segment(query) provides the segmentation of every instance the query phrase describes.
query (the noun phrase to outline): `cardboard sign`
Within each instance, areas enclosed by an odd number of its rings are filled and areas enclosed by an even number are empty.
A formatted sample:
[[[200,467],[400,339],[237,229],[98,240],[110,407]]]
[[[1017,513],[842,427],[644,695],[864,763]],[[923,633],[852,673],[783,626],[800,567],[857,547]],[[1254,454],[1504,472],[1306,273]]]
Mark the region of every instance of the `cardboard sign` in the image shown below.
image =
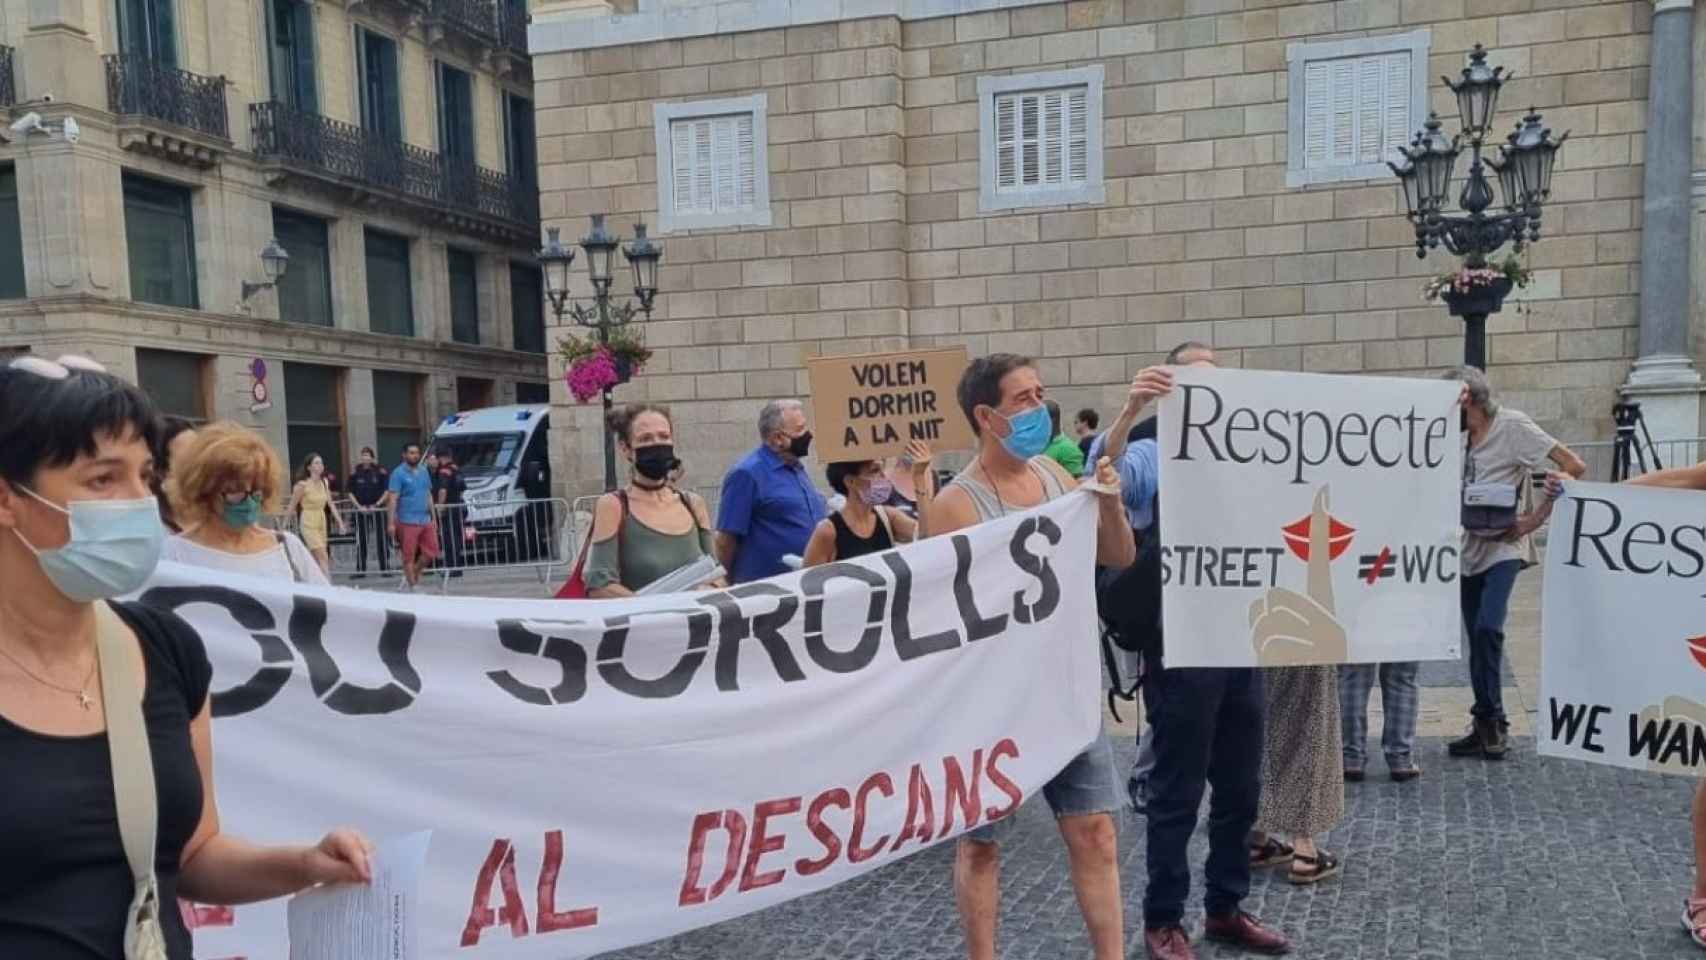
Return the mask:
[[[970,360],[964,347],[932,350],[807,359],[814,409],[814,435],[818,458],[824,462],[876,459],[900,454],[912,439],[927,442],[935,452],[975,447],[975,438],[956,401],[955,390]]]
[[[1176,387],[1160,402],[1158,416],[1164,653],[1168,667],[1239,667],[1450,659],[1459,656],[1459,495],[1463,456],[1457,404],[1460,384],[1447,381],[1188,368],[1175,369]]]
[[[1702,637],[1700,579],[1706,567],[1706,529],[1700,522],[1706,496],[1698,491],[1571,482],[1553,511],[1545,559],[1539,716],[1535,719],[1538,753],[1636,770],[1706,776],[1706,637]]]

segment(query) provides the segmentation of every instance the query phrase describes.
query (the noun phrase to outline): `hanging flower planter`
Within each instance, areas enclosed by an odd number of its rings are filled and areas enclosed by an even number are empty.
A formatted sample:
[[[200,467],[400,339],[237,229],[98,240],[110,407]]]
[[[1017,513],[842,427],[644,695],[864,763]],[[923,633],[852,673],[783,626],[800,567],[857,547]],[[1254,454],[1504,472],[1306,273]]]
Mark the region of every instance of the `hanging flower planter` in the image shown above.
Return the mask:
[[[559,341],[558,350],[566,364],[565,383],[578,402],[586,403],[602,395],[605,389],[627,383],[642,370],[652,354],[635,332],[619,326],[609,330],[607,342],[600,342],[595,336],[582,339],[569,334]]]
[[[1499,264],[1478,268],[1464,268],[1431,278],[1423,285],[1423,298],[1428,301],[1444,301],[1451,316],[1482,315],[1500,312],[1503,302],[1513,289],[1528,287],[1532,279],[1532,271],[1513,255]]]

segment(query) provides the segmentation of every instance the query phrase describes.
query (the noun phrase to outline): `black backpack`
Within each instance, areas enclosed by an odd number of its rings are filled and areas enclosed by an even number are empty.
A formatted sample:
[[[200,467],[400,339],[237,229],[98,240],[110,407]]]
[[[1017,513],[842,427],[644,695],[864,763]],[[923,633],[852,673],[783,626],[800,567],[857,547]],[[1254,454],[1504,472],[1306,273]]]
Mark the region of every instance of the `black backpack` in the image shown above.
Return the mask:
[[[1141,530],[1133,530],[1137,543],[1136,559],[1130,567],[1120,570],[1104,568],[1098,571],[1097,584],[1098,612],[1110,635],[1109,639],[1121,649],[1142,654],[1152,662],[1159,659],[1161,651],[1161,599],[1162,569],[1159,530],[1159,494],[1151,502],[1151,524]],[[1128,435],[1128,443],[1156,437],[1156,421],[1150,418],[1134,426]]]

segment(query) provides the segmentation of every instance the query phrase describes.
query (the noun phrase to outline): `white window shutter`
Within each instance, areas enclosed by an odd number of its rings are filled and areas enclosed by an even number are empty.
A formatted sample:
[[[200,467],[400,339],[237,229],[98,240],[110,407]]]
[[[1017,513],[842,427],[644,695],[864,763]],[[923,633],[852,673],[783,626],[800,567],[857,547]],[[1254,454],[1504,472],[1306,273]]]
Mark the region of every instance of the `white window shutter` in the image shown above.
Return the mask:
[[[1330,71],[1328,62],[1318,61],[1306,64],[1304,83],[1304,164],[1306,168],[1317,168],[1329,165],[1331,161],[1329,148],[1331,119],[1330,110]]]
[[[1040,97],[1036,94],[1025,94],[1020,97],[1021,184],[1025,186],[1036,186],[1040,183],[1041,109]]]
[[[737,159],[733,125],[728,118],[718,118],[711,121],[714,182],[713,211],[725,211],[733,209],[735,204],[735,168]]]
[[[1383,57],[1368,57],[1356,62],[1357,83],[1356,90],[1356,127],[1354,163],[1365,164],[1378,162],[1384,137],[1386,92]]]
[[[1303,66],[1303,108],[1302,155],[1304,169],[1370,165],[1393,159],[1394,149],[1408,142],[1413,119],[1410,115],[1412,64],[1408,50],[1364,56],[1308,61]]]
[[[757,162],[753,117],[749,114],[733,118],[736,165],[735,174],[735,204],[740,209],[751,209],[756,204]]]
[[[1335,61],[1331,64],[1330,92],[1331,100],[1331,136],[1329,142],[1329,162],[1335,165],[1354,164],[1356,107],[1357,95],[1356,82],[1357,78],[1356,61],[1347,59]]]
[[[995,134],[996,156],[995,185],[998,190],[1011,190],[1019,185],[1019,148],[1016,116],[1017,98],[1011,95],[1003,95],[995,99]]]
[[[1411,96],[1411,59],[1408,51],[1387,56],[1385,65],[1386,85],[1386,111],[1382,151],[1379,160],[1388,161],[1395,159],[1395,149],[1406,145],[1411,135],[1412,120],[1410,116]]]
[[[750,210],[756,203],[758,180],[766,172],[759,170],[753,115],[740,115],[684,119],[671,123],[672,183],[671,188],[676,213],[709,215]]]
[[[1068,126],[1067,143],[1068,147],[1067,178],[1073,184],[1087,183],[1089,179],[1089,143],[1088,90],[1080,88],[1070,91],[1067,104]]]
[[[1042,117],[1041,137],[1042,149],[1042,170],[1038,180],[1041,184],[1053,186],[1063,183],[1063,171],[1067,140],[1064,119],[1064,93],[1058,91],[1041,94],[1039,98]]]
[[[675,210],[684,213],[696,212],[692,190],[693,176],[696,165],[692,123],[677,121],[671,125],[672,143],[672,182],[669,186],[672,192]]]
[[[1090,140],[1087,88],[1076,87],[1068,89],[1004,94],[994,97],[995,185],[998,191],[1023,190],[1027,188],[1066,186],[1088,182]]]

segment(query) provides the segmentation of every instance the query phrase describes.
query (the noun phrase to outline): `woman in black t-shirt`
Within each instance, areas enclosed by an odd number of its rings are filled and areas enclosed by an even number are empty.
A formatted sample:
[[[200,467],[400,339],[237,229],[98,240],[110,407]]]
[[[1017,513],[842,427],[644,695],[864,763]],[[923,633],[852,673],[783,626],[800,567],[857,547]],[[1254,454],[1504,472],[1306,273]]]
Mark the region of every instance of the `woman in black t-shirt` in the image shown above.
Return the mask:
[[[123,956],[124,924],[135,887],[120,839],[95,645],[96,604],[141,588],[158,560],[164,530],[149,487],[158,432],[156,414],[145,395],[86,360],[22,358],[0,368],[0,629],[0,781],[15,786],[0,792],[0,957],[36,960],[113,960]],[[156,871],[162,902],[161,920],[170,960],[190,960],[192,943],[175,903],[177,897],[216,905],[251,902],[287,895],[318,883],[369,880],[369,843],[353,831],[335,831],[313,847],[259,847],[222,833],[211,780],[210,665],[199,637],[175,615],[128,603],[115,605],[143,685],[143,714],[158,797]]]

